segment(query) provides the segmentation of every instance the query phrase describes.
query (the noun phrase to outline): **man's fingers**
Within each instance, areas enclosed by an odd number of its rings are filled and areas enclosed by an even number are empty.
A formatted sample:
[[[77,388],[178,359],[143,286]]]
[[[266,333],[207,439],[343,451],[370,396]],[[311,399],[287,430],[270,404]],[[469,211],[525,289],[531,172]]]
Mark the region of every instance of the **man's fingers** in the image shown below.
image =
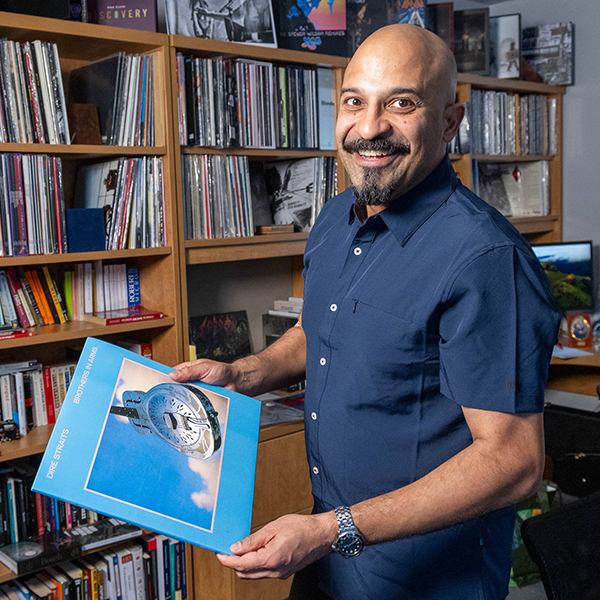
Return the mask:
[[[256,551],[265,546],[272,538],[274,534],[270,534],[264,528],[250,535],[238,542],[232,545],[230,549],[235,555],[243,555],[250,552]]]

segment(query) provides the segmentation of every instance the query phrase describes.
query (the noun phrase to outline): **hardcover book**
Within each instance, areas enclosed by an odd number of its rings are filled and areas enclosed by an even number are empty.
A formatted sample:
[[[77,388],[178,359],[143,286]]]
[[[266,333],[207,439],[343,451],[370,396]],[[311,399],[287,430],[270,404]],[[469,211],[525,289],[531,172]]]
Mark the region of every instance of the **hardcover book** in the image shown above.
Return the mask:
[[[230,553],[229,546],[249,534],[251,518],[260,410],[259,402],[232,391],[198,382],[176,384],[168,375],[173,369],[97,339],[88,338],[32,488],[36,492],[57,498],[220,553]]]

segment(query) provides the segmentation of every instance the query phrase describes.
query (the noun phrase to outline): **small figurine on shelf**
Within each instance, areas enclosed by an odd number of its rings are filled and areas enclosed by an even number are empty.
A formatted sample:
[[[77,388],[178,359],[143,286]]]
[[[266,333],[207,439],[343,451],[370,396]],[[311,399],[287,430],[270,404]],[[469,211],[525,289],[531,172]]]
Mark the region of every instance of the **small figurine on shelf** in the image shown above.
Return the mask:
[[[12,441],[20,438],[17,422],[11,419],[7,419],[9,420],[0,421],[0,442]]]

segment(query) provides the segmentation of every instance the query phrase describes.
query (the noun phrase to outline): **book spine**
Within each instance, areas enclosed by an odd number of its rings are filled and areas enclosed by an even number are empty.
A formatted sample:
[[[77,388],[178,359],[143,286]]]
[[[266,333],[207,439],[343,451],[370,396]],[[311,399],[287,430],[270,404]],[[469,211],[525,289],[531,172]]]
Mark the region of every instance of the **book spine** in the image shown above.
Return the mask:
[[[19,294],[20,288],[13,268],[8,268],[6,271],[6,278],[11,296],[14,304],[17,315],[22,327],[26,328],[32,326],[29,320],[23,304],[21,294]]]
[[[53,301],[46,277],[44,271],[40,274],[36,272],[37,280],[39,283],[49,311],[52,317],[52,322],[57,324],[60,323],[60,320]]]
[[[170,550],[170,541],[168,537],[163,540],[163,561],[164,569],[163,573],[164,583],[165,600],[172,600],[171,589],[171,575]]]
[[[0,273],[0,302],[5,323],[10,325],[14,328],[19,327],[19,322],[8,283],[6,272],[2,270]]]
[[[55,288],[54,283],[51,277],[47,266],[44,266],[42,269],[51,298],[59,320],[61,324],[67,323],[63,313],[63,310],[59,302],[57,292]]]
[[[35,497],[36,511],[37,535],[43,535],[45,530],[44,527],[43,501],[41,495],[37,493],[34,493]]]
[[[43,375],[44,395],[46,407],[47,418],[49,424],[54,424],[56,419],[55,417],[53,384],[52,380],[51,369],[50,367],[43,367]]]
[[[139,269],[136,267],[127,267],[127,283],[128,305],[130,307],[134,307],[139,306],[141,302],[140,289],[140,282]]]
[[[126,323],[146,321],[151,320],[160,319],[164,318],[164,313],[156,313],[152,314],[141,315],[126,317],[115,317],[106,319],[106,325],[113,325]]]
[[[40,312],[44,325],[52,324],[51,314],[44,303],[44,298],[39,281],[35,279],[37,274],[33,271],[26,271],[25,275]]]
[[[33,312],[33,316],[35,323],[39,326],[44,326],[44,321],[39,306],[32,289],[29,281],[23,269],[20,266],[17,270],[21,287],[24,291]]]

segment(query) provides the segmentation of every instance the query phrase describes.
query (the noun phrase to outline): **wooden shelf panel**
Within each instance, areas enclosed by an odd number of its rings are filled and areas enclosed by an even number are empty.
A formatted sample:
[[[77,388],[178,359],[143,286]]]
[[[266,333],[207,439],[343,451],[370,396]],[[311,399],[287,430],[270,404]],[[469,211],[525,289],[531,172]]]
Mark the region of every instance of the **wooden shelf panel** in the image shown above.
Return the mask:
[[[98,325],[84,321],[75,321],[64,324],[57,324],[31,328],[36,334],[32,337],[27,337],[5,340],[0,340],[0,350],[4,350],[17,347],[29,346],[80,339],[88,337],[95,337],[118,333],[169,327],[175,325],[175,318],[171,317],[166,318],[106,326]]]
[[[525,234],[543,233],[553,231],[555,227],[556,223],[560,218],[556,215],[547,215],[549,216],[529,217],[512,217],[508,220],[518,229],[520,233]]]
[[[6,12],[0,12],[0,37],[6,37],[18,41],[31,41],[37,39],[58,44],[60,56],[90,61],[109,55],[117,51],[136,52],[147,52],[161,46],[168,46],[168,36],[164,34],[100,25],[61,20]]]
[[[600,355],[595,354],[591,356],[576,357],[568,359],[552,358],[550,364],[557,366],[579,366],[600,368]],[[589,352],[589,349],[585,350]]]
[[[86,252],[57,254],[35,255],[15,257],[4,257],[0,258],[0,269],[10,266],[20,266],[46,264],[71,263],[82,262],[96,260],[106,260],[136,258],[156,256],[167,256],[172,254],[172,247],[165,247],[125,250]]]
[[[162,156],[166,154],[166,147],[144,146],[118,146],[73,144],[69,145],[49,144],[34,144],[0,143],[0,152],[4,152],[30,154],[40,154],[59,155],[65,159],[86,158],[91,158],[103,156]]]
[[[277,257],[303,255],[308,233],[293,233],[291,234],[265,235],[248,237],[207,240],[194,240],[185,242],[186,254],[186,264],[191,265]]]
[[[206,55],[224,55],[245,57],[280,62],[289,62],[330,67],[346,68],[349,58],[329,55],[275,48],[269,48],[247,44],[236,43],[177,35],[170,35],[170,45],[181,51],[192,51],[202,53]]]
[[[52,425],[47,425],[34,428],[25,436],[17,440],[0,444],[0,462],[9,461],[44,452],[54,426]],[[0,564],[0,577],[4,566]]]
[[[458,83],[466,83],[471,85],[476,88],[500,91],[509,91],[544,94],[565,94],[566,90],[565,86],[557,86],[540,83],[511,79],[499,79],[466,73],[458,73]]]
[[[555,155],[496,155],[474,154],[472,158],[481,162],[526,162],[543,161],[541,160],[549,161],[554,159]]]
[[[203,147],[188,147],[181,147],[182,154],[195,155],[211,154],[232,155],[243,155],[251,157],[280,158],[301,158],[324,157],[337,157],[337,151],[333,150],[301,150],[279,149],[240,148],[229,148],[219,149]]]

